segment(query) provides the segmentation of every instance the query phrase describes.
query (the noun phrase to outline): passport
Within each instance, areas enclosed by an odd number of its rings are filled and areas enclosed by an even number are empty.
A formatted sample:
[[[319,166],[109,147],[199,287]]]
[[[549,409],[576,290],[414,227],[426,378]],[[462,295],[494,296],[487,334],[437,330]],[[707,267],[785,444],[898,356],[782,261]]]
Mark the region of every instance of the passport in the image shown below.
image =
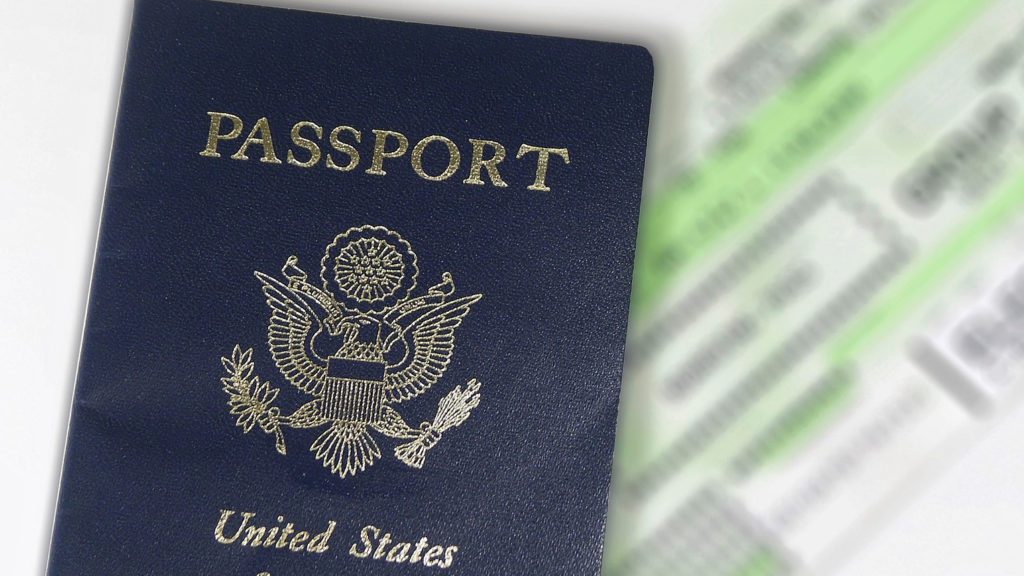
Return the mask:
[[[651,55],[638,46],[434,26],[196,0],[139,0],[134,8],[48,567],[49,575],[172,574],[249,575],[598,574],[600,570],[653,76]]]

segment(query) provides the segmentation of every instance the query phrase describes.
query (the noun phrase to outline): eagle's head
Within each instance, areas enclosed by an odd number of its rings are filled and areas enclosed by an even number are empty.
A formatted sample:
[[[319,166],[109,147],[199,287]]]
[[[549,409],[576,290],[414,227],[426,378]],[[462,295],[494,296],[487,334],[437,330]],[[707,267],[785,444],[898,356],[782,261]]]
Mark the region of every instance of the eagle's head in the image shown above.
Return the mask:
[[[347,358],[376,359],[381,355],[381,322],[374,318],[362,315],[345,318],[336,325],[336,331],[330,334],[341,341],[337,351],[334,355]]]
[[[342,334],[348,340],[356,340],[360,342],[379,342],[380,338],[381,324],[379,320],[365,315],[357,315],[359,316],[350,317],[343,319],[338,326],[338,334]]]

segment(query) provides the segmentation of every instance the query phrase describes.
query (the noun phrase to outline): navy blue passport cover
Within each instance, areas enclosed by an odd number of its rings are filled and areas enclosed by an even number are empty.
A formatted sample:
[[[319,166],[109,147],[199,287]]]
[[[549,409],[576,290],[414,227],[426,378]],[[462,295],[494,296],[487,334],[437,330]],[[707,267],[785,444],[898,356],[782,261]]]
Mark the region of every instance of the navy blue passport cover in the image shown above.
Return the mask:
[[[48,569],[50,575],[408,575],[446,572],[471,575],[597,575],[600,567],[651,93],[652,63],[647,51],[635,46],[411,24],[206,1],[140,0],[135,7]]]

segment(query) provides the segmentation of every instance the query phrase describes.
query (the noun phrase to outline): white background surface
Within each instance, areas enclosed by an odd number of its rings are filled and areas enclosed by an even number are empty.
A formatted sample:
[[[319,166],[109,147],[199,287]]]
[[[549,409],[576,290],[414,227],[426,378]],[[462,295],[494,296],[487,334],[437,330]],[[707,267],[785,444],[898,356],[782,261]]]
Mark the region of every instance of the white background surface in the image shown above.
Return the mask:
[[[0,550],[4,575],[41,574],[44,569],[98,219],[130,9],[125,0],[0,0],[0,247],[0,433]],[[1024,410],[1001,422],[963,458],[943,467],[941,478],[913,497],[878,534],[864,534],[865,543],[836,572],[844,576],[1024,576]],[[680,105],[687,10],[698,10],[705,0],[685,0],[680,2],[568,0],[491,1],[439,0],[426,4],[409,0],[320,1],[301,4],[346,13],[584,37],[625,39],[646,44],[657,53],[660,125],[656,128],[656,149],[671,146],[670,132],[682,124]]]

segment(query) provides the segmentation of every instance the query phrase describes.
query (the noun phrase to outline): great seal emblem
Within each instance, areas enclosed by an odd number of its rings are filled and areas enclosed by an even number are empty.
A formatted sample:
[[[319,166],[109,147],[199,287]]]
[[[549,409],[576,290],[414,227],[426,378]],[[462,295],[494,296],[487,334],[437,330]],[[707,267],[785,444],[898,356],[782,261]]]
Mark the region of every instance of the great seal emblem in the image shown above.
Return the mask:
[[[372,431],[405,442],[394,448],[395,457],[412,468],[422,468],[427,451],[436,446],[444,432],[463,423],[480,401],[480,383],[475,379],[456,387],[440,400],[435,418],[413,429],[394,407],[423,393],[442,378],[454,354],[456,330],[482,294],[456,297],[454,280],[448,271],[423,295],[412,297],[419,275],[417,257],[408,241],[385,227],[366,225],[339,233],[327,247],[321,262],[321,288],[310,284],[295,255],[288,258],[282,270],[283,280],[255,271],[270,310],[267,343],[277,369],[287,381],[312,399],[287,416],[274,404],[280,391],[254,373],[253,351],[236,344],[230,356],[221,359],[227,374],[221,380],[235,424],[247,433],[257,428],[275,436],[277,452],[287,454],[283,428],[326,428],[309,448],[324,467],[343,478],[364,471],[382,455]]]

